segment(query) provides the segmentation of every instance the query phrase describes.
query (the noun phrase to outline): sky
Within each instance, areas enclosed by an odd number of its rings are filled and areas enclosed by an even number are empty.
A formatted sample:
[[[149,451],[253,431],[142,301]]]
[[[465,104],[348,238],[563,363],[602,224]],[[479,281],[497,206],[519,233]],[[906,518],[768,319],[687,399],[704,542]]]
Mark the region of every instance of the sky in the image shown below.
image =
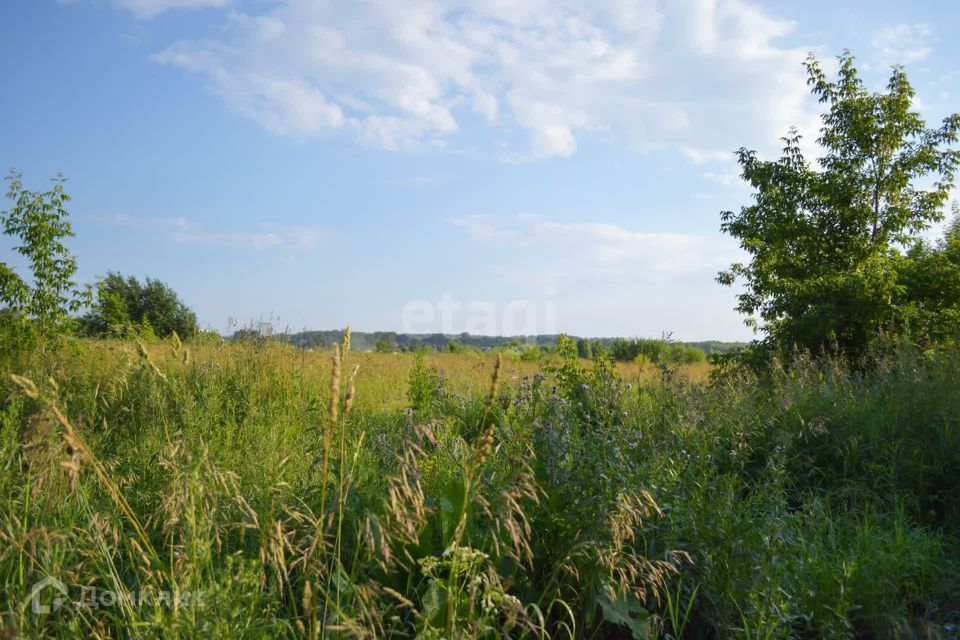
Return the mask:
[[[670,331],[678,340],[743,340],[753,336],[734,310],[736,290],[715,283],[716,272],[743,257],[737,243],[720,232],[720,213],[750,202],[732,153],[742,145],[772,159],[791,125],[798,127],[813,158],[820,106],[810,96],[801,62],[811,51],[833,70],[835,55],[849,48],[870,88],[882,89],[892,64],[904,64],[918,92],[916,106],[932,125],[956,110],[960,90],[960,4],[950,1],[810,2],[729,0],[456,1],[198,0],[5,0],[0,38],[4,69],[0,95],[0,165],[22,171],[28,188],[43,189],[58,171],[67,176],[79,282],[92,283],[108,271],[164,280],[197,312],[201,326],[223,332],[264,320],[290,330],[339,328],[515,334],[564,332],[585,336],[657,336]],[[0,260],[22,268],[10,238],[2,238]]]

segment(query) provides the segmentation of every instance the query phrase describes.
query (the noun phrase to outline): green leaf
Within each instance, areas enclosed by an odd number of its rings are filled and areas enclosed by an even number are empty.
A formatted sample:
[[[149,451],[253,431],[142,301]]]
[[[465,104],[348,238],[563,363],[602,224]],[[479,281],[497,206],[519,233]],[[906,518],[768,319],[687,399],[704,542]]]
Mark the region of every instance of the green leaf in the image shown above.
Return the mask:
[[[608,593],[602,592],[598,599],[603,615],[604,620],[612,624],[628,627],[634,640],[645,640],[653,638],[653,623],[651,614],[643,607],[642,601],[632,592],[618,594],[615,599],[611,599]]]
[[[466,495],[463,478],[456,476],[449,479],[445,485],[440,498],[440,509],[442,528],[442,542],[444,547],[448,546],[452,540],[453,535],[462,517],[466,504]]]

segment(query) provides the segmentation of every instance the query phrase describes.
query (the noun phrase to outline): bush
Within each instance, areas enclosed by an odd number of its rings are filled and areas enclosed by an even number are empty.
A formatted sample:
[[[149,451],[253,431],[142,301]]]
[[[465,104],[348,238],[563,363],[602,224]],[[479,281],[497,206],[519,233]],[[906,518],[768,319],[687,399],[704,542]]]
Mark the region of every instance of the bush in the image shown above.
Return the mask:
[[[706,353],[698,347],[684,345],[680,343],[672,343],[665,339],[660,340],[632,338],[634,339],[615,339],[611,345],[611,353],[614,359],[621,362],[636,361],[642,354],[644,362],[651,362],[655,364],[688,364],[706,362]]]
[[[83,318],[82,325],[86,334],[96,336],[119,336],[140,335],[147,338],[154,336],[165,338],[175,332],[183,339],[191,339],[198,331],[196,315],[184,304],[170,287],[162,282],[148,278],[142,284],[133,276],[127,277],[111,272],[98,283],[96,298],[90,313]]]

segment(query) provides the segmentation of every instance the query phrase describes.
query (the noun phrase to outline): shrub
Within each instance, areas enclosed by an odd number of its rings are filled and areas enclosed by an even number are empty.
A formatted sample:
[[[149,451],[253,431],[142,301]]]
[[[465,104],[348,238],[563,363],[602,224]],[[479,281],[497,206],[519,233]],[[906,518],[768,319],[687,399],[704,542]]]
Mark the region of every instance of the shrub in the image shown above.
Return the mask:
[[[126,278],[118,273],[110,273],[97,284],[97,296],[91,311],[82,321],[85,332],[89,335],[103,336],[107,335],[120,336],[136,334],[149,338],[153,335],[164,338],[175,332],[182,338],[190,340],[198,331],[196,315],[179,298],[169,286],[157,280],[147,278],[143,284],[132,276]]]

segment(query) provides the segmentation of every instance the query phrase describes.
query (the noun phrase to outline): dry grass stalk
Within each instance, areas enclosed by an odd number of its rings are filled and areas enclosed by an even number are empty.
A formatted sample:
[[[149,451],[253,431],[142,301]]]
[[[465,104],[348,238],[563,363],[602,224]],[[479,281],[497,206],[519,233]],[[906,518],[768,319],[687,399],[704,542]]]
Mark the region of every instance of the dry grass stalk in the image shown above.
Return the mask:
[[[355,395],[355,379],[359,370],[359,365],[355,365],[349,379],[348,387],[344,402],[344,421],[346,421],[353,406]]]
[[[339,345],[335,345],[332,360],[331,376],[328,397],[328,424],[332,425],[337,422],[339,415],[340,389],[342,364],[342,353]]]
[[[480,423],[480,429],[483,430],[487,420],[490,411],[496,402],[502,373],[503,361],[502,354],[498,353],[495,363],[491,383],[485,408]]]
[[[321,474],[321,504],[325,509],[328,478],[330,453],[332,446],[334,426],[337,422],[339,415],[340,389],[342,365],[342,355],[339,345],[335,345],[332,361],[332,365],[328,399],[328,418],[323,430],[323,444]]]
[[[158,377],[165,381],[167,380],[165,375],[157,366],[153,361],[146,347],[141,340],[137,340],[136,343],[138,353],[145,366],[151,370]]]

